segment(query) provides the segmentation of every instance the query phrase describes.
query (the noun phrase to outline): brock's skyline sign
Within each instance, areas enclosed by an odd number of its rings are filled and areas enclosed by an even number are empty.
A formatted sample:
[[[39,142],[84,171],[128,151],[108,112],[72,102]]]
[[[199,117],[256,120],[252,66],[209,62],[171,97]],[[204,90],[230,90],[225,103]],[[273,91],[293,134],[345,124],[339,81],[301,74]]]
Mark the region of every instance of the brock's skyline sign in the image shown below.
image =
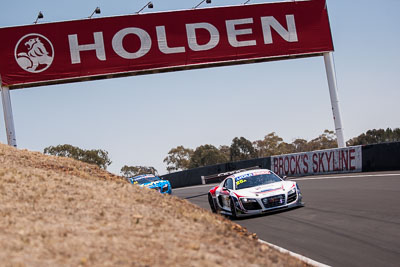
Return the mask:
[[[12,89],[60,83],[143,74],[157,72],[225,65],[308,56],[316,56],[333,50],[333,46],[325,0],[306,1],[260,4],[155,13],[80,20],[4,28],[0,29],[0,35],[8,37],[0,43],[0,73],[3,85]]]

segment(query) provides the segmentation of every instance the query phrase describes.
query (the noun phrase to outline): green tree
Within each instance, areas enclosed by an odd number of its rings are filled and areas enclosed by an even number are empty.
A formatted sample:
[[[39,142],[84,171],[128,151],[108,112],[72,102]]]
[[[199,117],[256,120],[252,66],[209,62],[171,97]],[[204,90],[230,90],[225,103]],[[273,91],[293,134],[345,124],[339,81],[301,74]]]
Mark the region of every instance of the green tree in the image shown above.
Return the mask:
[[[86,150],[67,144],[62,145],[45,147],[44,154],[71,158],[91,164],[94,164],[98,166],[103,169],[107,169],[107,168],[112,162],[108,156],[108,152],[100,149]]]
[[[257,157],[257,153],[254,147],[253,146],[252,142],[243,137],[237,138],[239,137],[235,137],[232,141],[232,143],[230,147],[230,157],[231,161],[235,161],[244,160],[255,158]]]
[[[264,139],[255,141],[253,143],[258,155],[258,157],[267,157],[281,154],[280,151],[281,148],[279,147],[282,142],[283,144],[283,139],[277,135],[276,136],[275,132],[272,132],[263,137],[265,138]]]
[[[164,161],[167,165],[167,170],[169,173],[173,171],[183,170],[187,170],[189,168],[190,162],[191,157],[193,153],[193,150],[189,148],[184,148],[183,146],[179,146],[175,148],[173,148],[168,152],[168,156],[164,158],[163,163]]]
[[[353,146],[356,145],[363,145],[380,143],[387,142],[393,142],[400,141],[400,128],[396,128],[392,130],[391,128],[387,128],[386,130],[382,129],[375,129],[369,130],[365,133],[362,133],[362,134],[347,141],[347,145]]]
[[[212,165],[220,163],[228,162],[229,160],[224,153],[223,153],[218,149],[215,146],[209,144],[203,145],[196,148],[192,156],[191,156],[189,168],[193,168],[205,166]]]
[[[283,154],[288,154],[296,152],[295,151],[295,146],[292,144],[290,144],[285,142],[281,142],[278,146],[277,150],[281,156]]]
[[[323,134],[322,134],[316,138],[310,141],[308,144],[309,151],[313,151],[318,150],[333,148],[337,148],[338,146],[335,133],[332,131],[326,129]]]
[[[309,149],[308,142],[307,140],[299,138],[297,138],[291,143],[293,146],[294,151],[292,152],[296,153],[301,152],[305,152],[310,151]]]
[[[147,174],[151,174],[158,175],[158,174],[157,170],[153,167],[141,166],[130,166],[124,165],[121,169],[121,171],[120,171],[123,176],[127,178],[133,177],[138,175]]]
[[[225,155],[227,159],[230,159],[230,146],[225,145],[221,145],[220,147],[219,145],[219,149],[221,153]]]

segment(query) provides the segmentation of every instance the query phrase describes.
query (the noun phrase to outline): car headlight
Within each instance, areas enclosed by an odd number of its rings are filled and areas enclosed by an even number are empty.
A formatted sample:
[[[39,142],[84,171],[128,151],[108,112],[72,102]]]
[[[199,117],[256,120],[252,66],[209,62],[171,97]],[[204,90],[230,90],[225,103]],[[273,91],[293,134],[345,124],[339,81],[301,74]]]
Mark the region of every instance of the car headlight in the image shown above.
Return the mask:
[[[296,191],[296,189],[294,188],[288,191],[288,195],[291,194],[295,193]]]
[[[168,184],[164,184],[166,185],[162,185],[164,186],[161,188],[166,189],[168,188]]]
[[[242,203],[253,203],[258,201],[256,199],[248,198],[241,198]]]

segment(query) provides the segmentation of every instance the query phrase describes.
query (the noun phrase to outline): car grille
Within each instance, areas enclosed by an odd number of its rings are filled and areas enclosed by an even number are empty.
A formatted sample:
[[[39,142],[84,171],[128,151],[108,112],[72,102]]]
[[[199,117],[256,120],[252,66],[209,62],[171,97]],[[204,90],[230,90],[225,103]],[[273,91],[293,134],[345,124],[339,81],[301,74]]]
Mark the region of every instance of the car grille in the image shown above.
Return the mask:
[[[287,203],[289,203],[294,202],[297,198],[297,193],[295,192],[293,193],[288,195]]]
[[[161,188],[161,192],[163,192],[163,193],[168,191],[168,186]]]
[[[244,203],[242,201],[243,207],[247,210],[257,210],[261,209],[261,207],[259,203],[258,202],[254,202]]]
[[[265,208],[271,208],[281,206],[285,204],[285,195],[283,194],[274,196],[270,197],[267,197],[262,199],[262,202]]]

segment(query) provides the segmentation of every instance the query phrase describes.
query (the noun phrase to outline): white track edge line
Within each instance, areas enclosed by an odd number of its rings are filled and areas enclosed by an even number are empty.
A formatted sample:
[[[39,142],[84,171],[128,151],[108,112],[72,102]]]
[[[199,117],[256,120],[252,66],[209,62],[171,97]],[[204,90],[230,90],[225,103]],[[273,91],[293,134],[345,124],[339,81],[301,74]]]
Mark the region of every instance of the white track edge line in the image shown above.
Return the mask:
[[[175,188],[177,189],[171,188],[174,190],[181,190],[189,188],[194,188],[205,187],[209,187],[211,189],[213,186],[214,185],[214,186],[219,184],[220,183],[217,183],[213,184],[199,185],[190,186]]]
[[[304,178],[300,178],[288,179],[291,181],[319,180],[326,179],[331,179],[350,178],[359,178],[366,177],[364,178],[373,177],[377,177],[382,176],[380,177],[389,176],[395,176],[400,175],[397,173],[391,173],[387,174],[382,174],[358,175],[352,175],[336,176],[332,176],[314,177]],[[176,191],[177,191],[189,188],[209,187],[211,188],[212,187],[218,184],[219,183],[216,183],[214,184],[198,185],[182,187],[174,189],[175,188],[171,188]]]
[[[336,176],[331,176],[315,177],[303,178],[299,178],[289,179],[293,181],[311,180],[315,180],[330,179],[336,179],[355,178],[360,178],[379,177],[386,177],[395,176],[399,176],[399,174],[377,174],[373,175],[354,175]]]
[[[265,244],[279,251],[279,252],[287,254],[296,258],[308,264],[318,267],[330,267],[330,266],[316,261],[299,254],[295,253],[283,248],[260,239],[258,239],[259,242],[263,244]]]

